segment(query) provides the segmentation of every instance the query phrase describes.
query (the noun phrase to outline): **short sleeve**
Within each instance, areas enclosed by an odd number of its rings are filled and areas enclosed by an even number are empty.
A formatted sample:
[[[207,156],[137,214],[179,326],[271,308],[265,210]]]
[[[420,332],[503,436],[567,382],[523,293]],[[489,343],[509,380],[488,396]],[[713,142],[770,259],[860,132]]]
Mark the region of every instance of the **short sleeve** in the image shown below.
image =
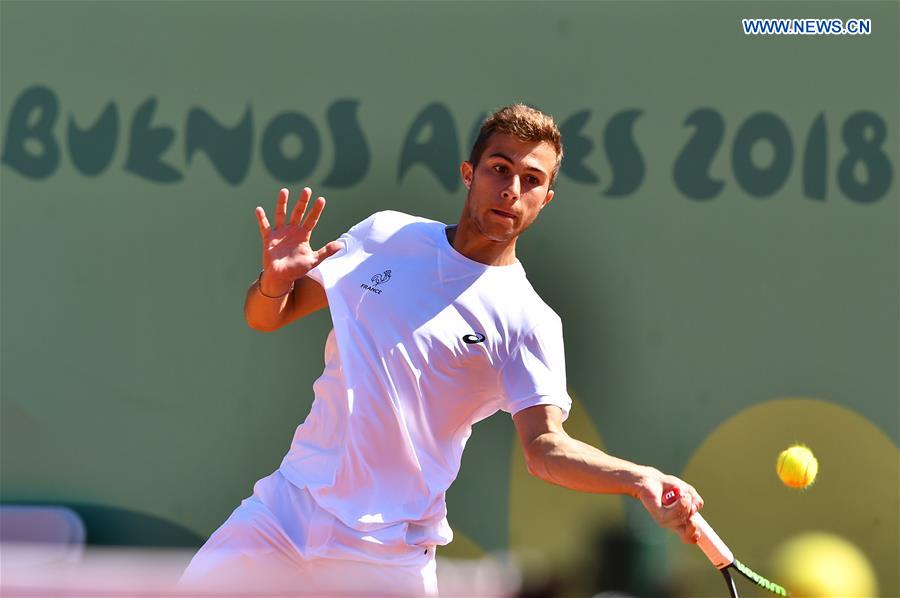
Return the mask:
[[[306,275],[315,280],[327,290],[339,279],[342,271],[347,262],[352,260],[354,255],[362,245],[364,240],[370,233],[378,212],[352,227],[337,239],[344,247],[322,262]]]
[[[538,405],[556,405],[564,411],[564,418],[568,417],[572,402],[567,392],[566,381],[564,347],[561,322],[557,316],[540,324],[524,335],[501,369],[501,382],[504,395],[503,410],[513,414],[526,408]]]

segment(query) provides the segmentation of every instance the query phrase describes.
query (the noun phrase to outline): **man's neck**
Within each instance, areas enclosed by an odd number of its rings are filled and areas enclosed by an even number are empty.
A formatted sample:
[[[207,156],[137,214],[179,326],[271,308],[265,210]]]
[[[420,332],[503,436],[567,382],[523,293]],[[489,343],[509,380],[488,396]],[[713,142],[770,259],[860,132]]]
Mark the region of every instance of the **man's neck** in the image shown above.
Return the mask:
[[[457,252],[474,261],[491,266],[507,266],[517,262],[515,251],[516,239],[506,242],[499,242],[488,239],[474,229],[466,226],[463,221],[458,224],[447,228],[446,233],[449,243]]]

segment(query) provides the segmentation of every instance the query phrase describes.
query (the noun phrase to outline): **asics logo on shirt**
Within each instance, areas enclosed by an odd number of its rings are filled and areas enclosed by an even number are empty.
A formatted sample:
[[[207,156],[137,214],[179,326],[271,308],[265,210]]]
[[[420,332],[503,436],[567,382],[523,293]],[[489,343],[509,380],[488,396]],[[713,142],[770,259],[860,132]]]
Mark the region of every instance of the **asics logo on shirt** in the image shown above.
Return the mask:
[[[468,344],[475,344],[483,342],[487,338],[483,334],[479,333],[475,333],[471,334],[467,334],[462,337],[463,341]]]
[[[388,269],[371,277],[372,286],[368,285],[364,283],[360,285],[360,287],[380,295],[382,291],[376,288],[379,285],[388,282],[391,277],[391,270]]]

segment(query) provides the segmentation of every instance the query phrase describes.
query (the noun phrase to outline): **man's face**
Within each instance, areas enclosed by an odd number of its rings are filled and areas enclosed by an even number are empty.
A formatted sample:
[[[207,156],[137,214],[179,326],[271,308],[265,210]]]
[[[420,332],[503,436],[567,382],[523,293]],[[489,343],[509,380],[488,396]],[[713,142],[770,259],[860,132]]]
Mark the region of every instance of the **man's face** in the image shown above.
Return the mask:
[[[551,174],[556,162],[556,153],[552,145],[546,142],[527,142],[506,134],[494,133],[489,139],[481,158],[476,166],[467,161],[461,165],[461,173],[468,190],[463,218],[469,220],[476,230],[492,241],[506,242],[514,239],[530,226],[544,205],[550,202],[554,192],[549,189]]]

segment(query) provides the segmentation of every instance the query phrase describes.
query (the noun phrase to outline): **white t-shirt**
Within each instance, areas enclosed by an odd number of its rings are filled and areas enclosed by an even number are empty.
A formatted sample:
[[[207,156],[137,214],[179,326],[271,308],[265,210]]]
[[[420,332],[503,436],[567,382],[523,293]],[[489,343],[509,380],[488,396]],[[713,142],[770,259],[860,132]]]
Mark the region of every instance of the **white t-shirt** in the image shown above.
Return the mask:
[[[326,340],[324,373],[314,384],[315,399],[307,419],[298,428],[279,470],[294,484],[308,489],[318,504],[352,529],[393,538],[399,524],[411,544],[448,544],[453,535],[446,520],[445,492],[456,477],[472,425],[501,409],[512,414],[535,405],[558,405],[567,415],[572,403],[567,393],[561,321],[531,287],[521,265],[487,266],[457,253],[446,237],[446,224],[387,210],[376,213],[340,237],[345,247],[308,274],[325,288],[334,327]]]

